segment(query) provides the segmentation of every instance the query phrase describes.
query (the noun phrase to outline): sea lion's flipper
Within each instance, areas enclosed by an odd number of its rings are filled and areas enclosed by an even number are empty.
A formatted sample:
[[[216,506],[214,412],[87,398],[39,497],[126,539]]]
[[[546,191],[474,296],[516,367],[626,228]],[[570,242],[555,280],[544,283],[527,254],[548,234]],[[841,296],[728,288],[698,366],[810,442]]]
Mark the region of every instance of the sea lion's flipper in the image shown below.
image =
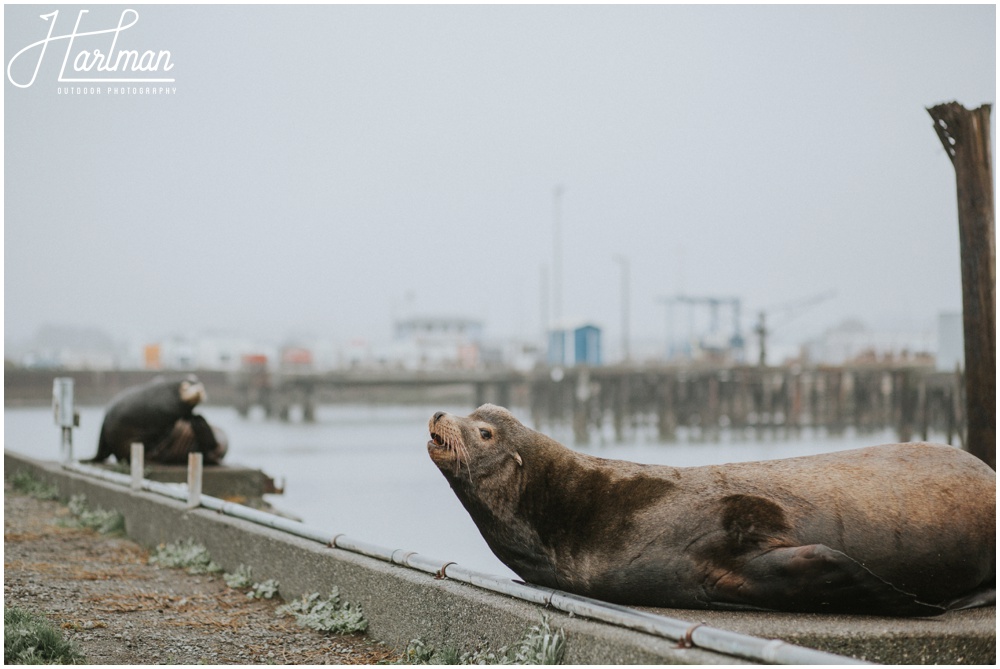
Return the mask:
[[[946,611],[945,607],[919,601],[916,596],[899,589],[870,571],[861,564],[844,553],[819,544],[805,546],[777,548],[756,555],[717,583],[719,598],[773,609],[823,612],[881,614],[904,616],[923,616],[938,615]]]
[[[990,587],[978,590],[945,603],[945,607],[950,610],[964,609],[995,605],[996,601],[996,593],[994,585]]]
[[[82,461],[86,463],[100,463],[104,461],[113,454],[113,449],[105,434],[104,426],[102,424],[102,429],[99,438],[97,453],[93,458]]]
[[[195,446],[194,451],[209,454],[215,453],[219,449],[219,445],[212,427],[204,417],[198,414],[192,414],[188,420],[195,437]]]
[[[194,451],[195,437],[188,420],[181,418],[176,421],[169,432],[155,440],[147,441],[153,445],[145,449],[145,458],[147,462],[154,462],[164,464],[187,464],[187,454]]]

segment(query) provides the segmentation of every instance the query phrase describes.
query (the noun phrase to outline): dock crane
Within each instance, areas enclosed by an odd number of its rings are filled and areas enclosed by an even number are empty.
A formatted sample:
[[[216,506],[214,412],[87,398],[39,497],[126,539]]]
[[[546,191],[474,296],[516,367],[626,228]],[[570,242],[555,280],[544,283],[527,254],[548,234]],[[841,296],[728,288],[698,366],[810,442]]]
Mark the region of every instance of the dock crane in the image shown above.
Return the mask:
[[[767,345],[767,337],[775,330],[775,325],[767,326],[767,313],[780,313],[786,315],[786,319],[779,324],[784,325],[810,308],[833,298],[836,294],[836,290],[828,290],[828,291],[782,304],[769,307],[761,310],[758,315],[758,322],[754,329],[759,338],[759,365],[763,367],[766,363]]]
[[[710,321],[709,334],[714,335],[719,334],[719,307],[730,307],[733,320],[733,334],[728,343],[730,350],[737,351],[742,351],[744,344],[740,326],[741,310],[742,303],[739,297],[697,296],[679,294],[674,296],[661,297],[658,301],[668,306],[668,316],[672,321],[671,311],[674,304],[705,305],[709,308]]]

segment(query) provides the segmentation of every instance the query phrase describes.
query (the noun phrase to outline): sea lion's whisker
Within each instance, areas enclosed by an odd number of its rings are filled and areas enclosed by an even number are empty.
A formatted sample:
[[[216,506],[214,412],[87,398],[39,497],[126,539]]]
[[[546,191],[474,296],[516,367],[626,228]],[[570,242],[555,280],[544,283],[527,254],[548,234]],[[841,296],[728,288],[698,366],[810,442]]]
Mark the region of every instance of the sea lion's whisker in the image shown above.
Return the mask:
[[[472,480],[471,473],[471,468],[469,462],[468,450],[465,446],[463,441],[459,440],[456,449],[456,464],[455,475],[461,475],[461,465],[465,464],[467,474],[470,481]]]

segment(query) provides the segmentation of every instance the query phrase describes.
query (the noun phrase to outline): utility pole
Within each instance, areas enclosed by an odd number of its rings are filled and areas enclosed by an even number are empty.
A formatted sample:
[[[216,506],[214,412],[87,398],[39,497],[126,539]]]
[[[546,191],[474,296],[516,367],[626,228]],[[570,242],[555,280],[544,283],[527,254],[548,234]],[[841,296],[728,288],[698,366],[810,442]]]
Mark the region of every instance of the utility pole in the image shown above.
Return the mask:
[[[630,281],[629,270],[630,268],[628,258],[620,254],[614,256],[614,260],[621,266],[621,301],[622,323],[622,348],[623,362],[630,363],[630,330],[629,323],[630,319],[629,286]]]
[[[552,282],[553,291],[552,318],[552,324],[555,328],[560,326],[562,317],[562,280],[561,201],[564,189],[562,185],[556,185],[553,192],[554,207],[553,212],[553,259]]]
[[[764,311],[760,311],[758,323],[753,330],[759,336],[759,354],[758,363],[760,367],[766,367],[766,339],[768,332],[766,324],[766,315]]]
[[[969,110],[955,101],[926,109],[934,121],[934,129],[955,169],[957,190],[960,251],[962,278],[967,430],[967,449],[995,469],[996,435],[995,431],[996,407],[995,221],[990,126],[991,105],[985,104],[974,110]]]
[[[549,290],[548,269],[543,263],[540,268],[540,318],[543,347],[547,347],[549,334],[551,327],[549,311]]]

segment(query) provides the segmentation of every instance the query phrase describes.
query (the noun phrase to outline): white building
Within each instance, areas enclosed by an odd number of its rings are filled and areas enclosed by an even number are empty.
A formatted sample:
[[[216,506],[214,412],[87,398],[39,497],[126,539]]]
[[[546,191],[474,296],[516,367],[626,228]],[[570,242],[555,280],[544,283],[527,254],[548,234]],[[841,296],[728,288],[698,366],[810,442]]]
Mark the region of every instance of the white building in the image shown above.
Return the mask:
[[[844,321],[838,325],[829,329],[817,338],[804,345],[806,360],[813,363],[836,365],[852,362],[915,360],[921,357],[932,356],[938,347],[933,332],[874,331],[860,321],[851,319]]]
[[[399,319],[394,324],[393,342],[390,347],[392,361],[407,369],[440,369],[457,368],[470,369],[479,366],[483,327],[481,321],[460,317],[431,317],[424,316]]]
[[[938,315],[938,324],[936,358],[936,369],[944,371],[953,371],[958,367],[964,368],[964,329],[962,313],[943,313]]]

